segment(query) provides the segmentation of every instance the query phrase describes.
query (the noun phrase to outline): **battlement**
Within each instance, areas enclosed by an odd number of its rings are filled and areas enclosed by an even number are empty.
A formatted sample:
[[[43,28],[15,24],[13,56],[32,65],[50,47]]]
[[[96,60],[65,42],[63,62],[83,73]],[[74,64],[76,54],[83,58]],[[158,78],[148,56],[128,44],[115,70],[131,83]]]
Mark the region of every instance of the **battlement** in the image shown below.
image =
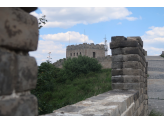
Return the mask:
[[[88,44],[86,43],[82,43],[84,44],[75,45],[67,46],[67,48],[65,49],[70,50],[83,49],[105,49],[104,46],[104,44],[96,44],[96,45],[93,43]]]

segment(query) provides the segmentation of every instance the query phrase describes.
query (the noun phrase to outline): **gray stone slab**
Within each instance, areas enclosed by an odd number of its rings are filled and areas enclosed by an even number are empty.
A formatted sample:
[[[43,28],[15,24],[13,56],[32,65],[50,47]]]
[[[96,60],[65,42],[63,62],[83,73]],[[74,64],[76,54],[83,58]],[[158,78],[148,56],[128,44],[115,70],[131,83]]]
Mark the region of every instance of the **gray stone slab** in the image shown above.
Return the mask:
[[[27,96],[23,95],[25,96],[21,96],[17,98],[13,98],[4,100],[0,100],[0,116],[36,116],[38,113],[37,98],[33,95],[25,95]]]
[[[17,7],[1,7],[0,10],[0,18],[1,16],[0,23],[0,46],[5,47],[12,49],[19,50],[31,51],[35,51],[37,49],[39,33],[38,28],[38,22],[37,18],[33,16],[21,9]]]
[[[148,107],[149,111],[154,110],[158,112],[163,113],[163,117],[164,115],[164,100],[152,99],[148,99],[148,103],[149,103]]]
[[[145,57],[147,61],[152,60],[164,60],[164,58],[160,56],[145,56]]]
[[[152,67],[148,67],[148,71],[153,71],[164,72],[164,68],[158,68]]]
[[[164,79],[164,72],[150,71],[148,71],[148,75],[149,75],[148,79]]]
[[[0,50],[0,96],[3,95],[8,95],[12,93],[14,89],[16,81],[17,81],[17,76],[18,72],[17,67],[17,59],[16,54],[12,53],[10,53],[6,52],[1,49]]]
[[[63,107],[57,110],[60,110],[61,112],[65,111],[63,112],[78,112],[80,110],[86,108],[83,106],[75,106],[70,105]]]
[[[148,97],[151,98],[157,98],[164,99],[164,80],[160,79],[148,79]]]

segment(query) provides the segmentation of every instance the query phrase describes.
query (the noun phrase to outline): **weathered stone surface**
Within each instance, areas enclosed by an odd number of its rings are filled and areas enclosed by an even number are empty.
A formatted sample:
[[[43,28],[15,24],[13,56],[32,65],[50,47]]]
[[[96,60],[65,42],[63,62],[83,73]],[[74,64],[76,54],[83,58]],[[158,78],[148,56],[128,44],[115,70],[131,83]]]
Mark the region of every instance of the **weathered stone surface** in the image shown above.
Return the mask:
[[[135,104],[133,103],[132,103],[127,110],[124,116],[133,116]]]
[[[140,56],[140,51],[138,47],[126,47],[124,48],[118,48],[112,49],[112,55],[126,54],[139,54]]]
[[[0,115],[3,116],[26,116],[31,115],[29,116],[37,115],[38,113],[37,102],[37,98],[33,95],[28,95],[24,96],[20,96],[19,98],[15,98],[7,100],[0,100]]]
[[[37,49],[38,41],[38,32],[39,34],[38,27],[38,23],[37,18],[29,14],[23,10],[17,7],[1,7],[0,10],[0,18],[1,16],[0,23],[0,46],[6,47],[12,49],[18,50],[33,51]]]
[[[30,90],[35,88],[36,87],[37,79],[37,70],[38,70],[36,61],[34,57],[24,56],[19,55],[17,56],[18,60],[18,72],[19,70],[18,76],[18,80],[15,87],[16,91],[17,92]]]
[[[141,38],[142,37],[136,36],[134,37],[127,37],[127,41],[136,41],[141,45],[139,46],[143,47],[143,42]]]
[[[123,40],[119,40],[117,41],[112,41],[110,44],[110,49],[120,48],[129,47],[138,47],[138,42],[136,41],[131,41]]]
[[[117,89],[126,90],[133,89],[138,90],[140,88],[140,84],[138,83],[112,83],[112,89]]]
[[[112,42],[123,41],[128,40],[123,36],[112,36],[111,39]]]
[[[143,71],[140,69],[133,69],[129,68],[125,68],[123,69],[112,69],[112,76],[123,75],[138,75],[136,76],[140,75],[138,76],[143,76]]]
[[[124,75],[120,76],[112,76],[111,81],[112,79],[112,83],[130,83],[143,82],[142,77],[140,76],[127,75]]]
[[[113,62],[112,65],[112,69],[117,69],[128,68],[137,69],[141,69],[143,72],[144,69],[142,64],[140,63],[142,62],[134,61],[128,61],[124,62]]]
[[[140,48],[138,47],[126,47],[124,48],[120,48],[110,49],[112,50],[112,54],[113,56],[116,55],[120,55],[123,54],[121,55],[132,54],[137,54],[142,58],[142,62],[145,61],[146,61],[146,60]]]
[[[146,63],[144,63],[142,58],[137,54],[128,54],[124,55],[116,55],[112,56],[112,63],[116,62],[120,62],[133,61],[137,61],[142,63],[143,67],[147,66],[146,65]]]
[[[20,7],[21,9],[29,13],[36,10],[38,8],[36,7]]]
[[[0,50],[0,95],[7,95],[11,94],[14,88],[15,84],[15,83],[17,80],[17,74],[18,72],[17,67],[17,63],[16,54],[12,53],[14,54],[6,52],[1,49]]]

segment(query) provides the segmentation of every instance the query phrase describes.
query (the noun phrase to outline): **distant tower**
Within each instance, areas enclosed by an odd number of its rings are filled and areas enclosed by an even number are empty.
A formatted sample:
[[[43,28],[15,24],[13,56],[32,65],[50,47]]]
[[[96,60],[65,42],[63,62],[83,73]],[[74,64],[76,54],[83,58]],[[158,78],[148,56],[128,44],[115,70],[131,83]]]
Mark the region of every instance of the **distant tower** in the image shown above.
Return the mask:
[[[104,39],[105,39],[104,47],[105,49],[105,56],[109,55],[108,54],[108,47],[106,38],[106,34]]]

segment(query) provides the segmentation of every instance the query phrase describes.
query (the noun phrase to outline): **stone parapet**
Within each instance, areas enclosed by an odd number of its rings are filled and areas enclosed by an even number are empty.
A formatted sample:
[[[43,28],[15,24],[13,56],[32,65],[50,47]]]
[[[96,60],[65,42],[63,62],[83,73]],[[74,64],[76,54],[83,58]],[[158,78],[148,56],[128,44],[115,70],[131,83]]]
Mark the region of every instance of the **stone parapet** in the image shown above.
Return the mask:
[[[138,106],[136,100],[140,100],[139,99],[138,91],[132,90],[127,91],[119,90],[111,90],[113,91],[109,91],[102,94],[100,94],[79,102],[72,105],[69,105],[53,111],[53,113],[47,114],[41,116],[132,116],[135,111],[135,105],[137,109],[138,107],[139,109],[139,103]]]
[[[37,79],[37,73],[38,69],[36,61],[34,57],[29,56],[29,51],[34,51],[37,49],[38,41],[38,22],[37,18],[27,13],[37,9],[38,8],[34,7],[30,8],[30,7],[22,9],[17,7],[1,7],[0,10],[0,17],[1,15],[0,22],[0,77],[0,115],[3,116],[12,116],[25,115],[23,116],[32,115],[38,115],[38,111],[37,98],[33,95],[30,94],[30,90],[35,88],[36,87]]]
[[[139,37],[128,37],[126,38],[122,36],[115,36],[111,38],[111,40],[110,47],[112,55],[112,89],[127,90],[133,89],[139,91],[140,101],[140,102],[145,101],[147,101],[147,97],[143,99],[143,95],[146,97],[145,95],[147,95],[147,68],[148,62],[146,62],[145,56],[147,55],[146,51],[143,48],[143,42],[141,38]],[[132,114],[137,115],[145,115],[144,113],[146,109],[143,108],[143,104],[140,104],[139,102],[139,107],[135,113]]]

